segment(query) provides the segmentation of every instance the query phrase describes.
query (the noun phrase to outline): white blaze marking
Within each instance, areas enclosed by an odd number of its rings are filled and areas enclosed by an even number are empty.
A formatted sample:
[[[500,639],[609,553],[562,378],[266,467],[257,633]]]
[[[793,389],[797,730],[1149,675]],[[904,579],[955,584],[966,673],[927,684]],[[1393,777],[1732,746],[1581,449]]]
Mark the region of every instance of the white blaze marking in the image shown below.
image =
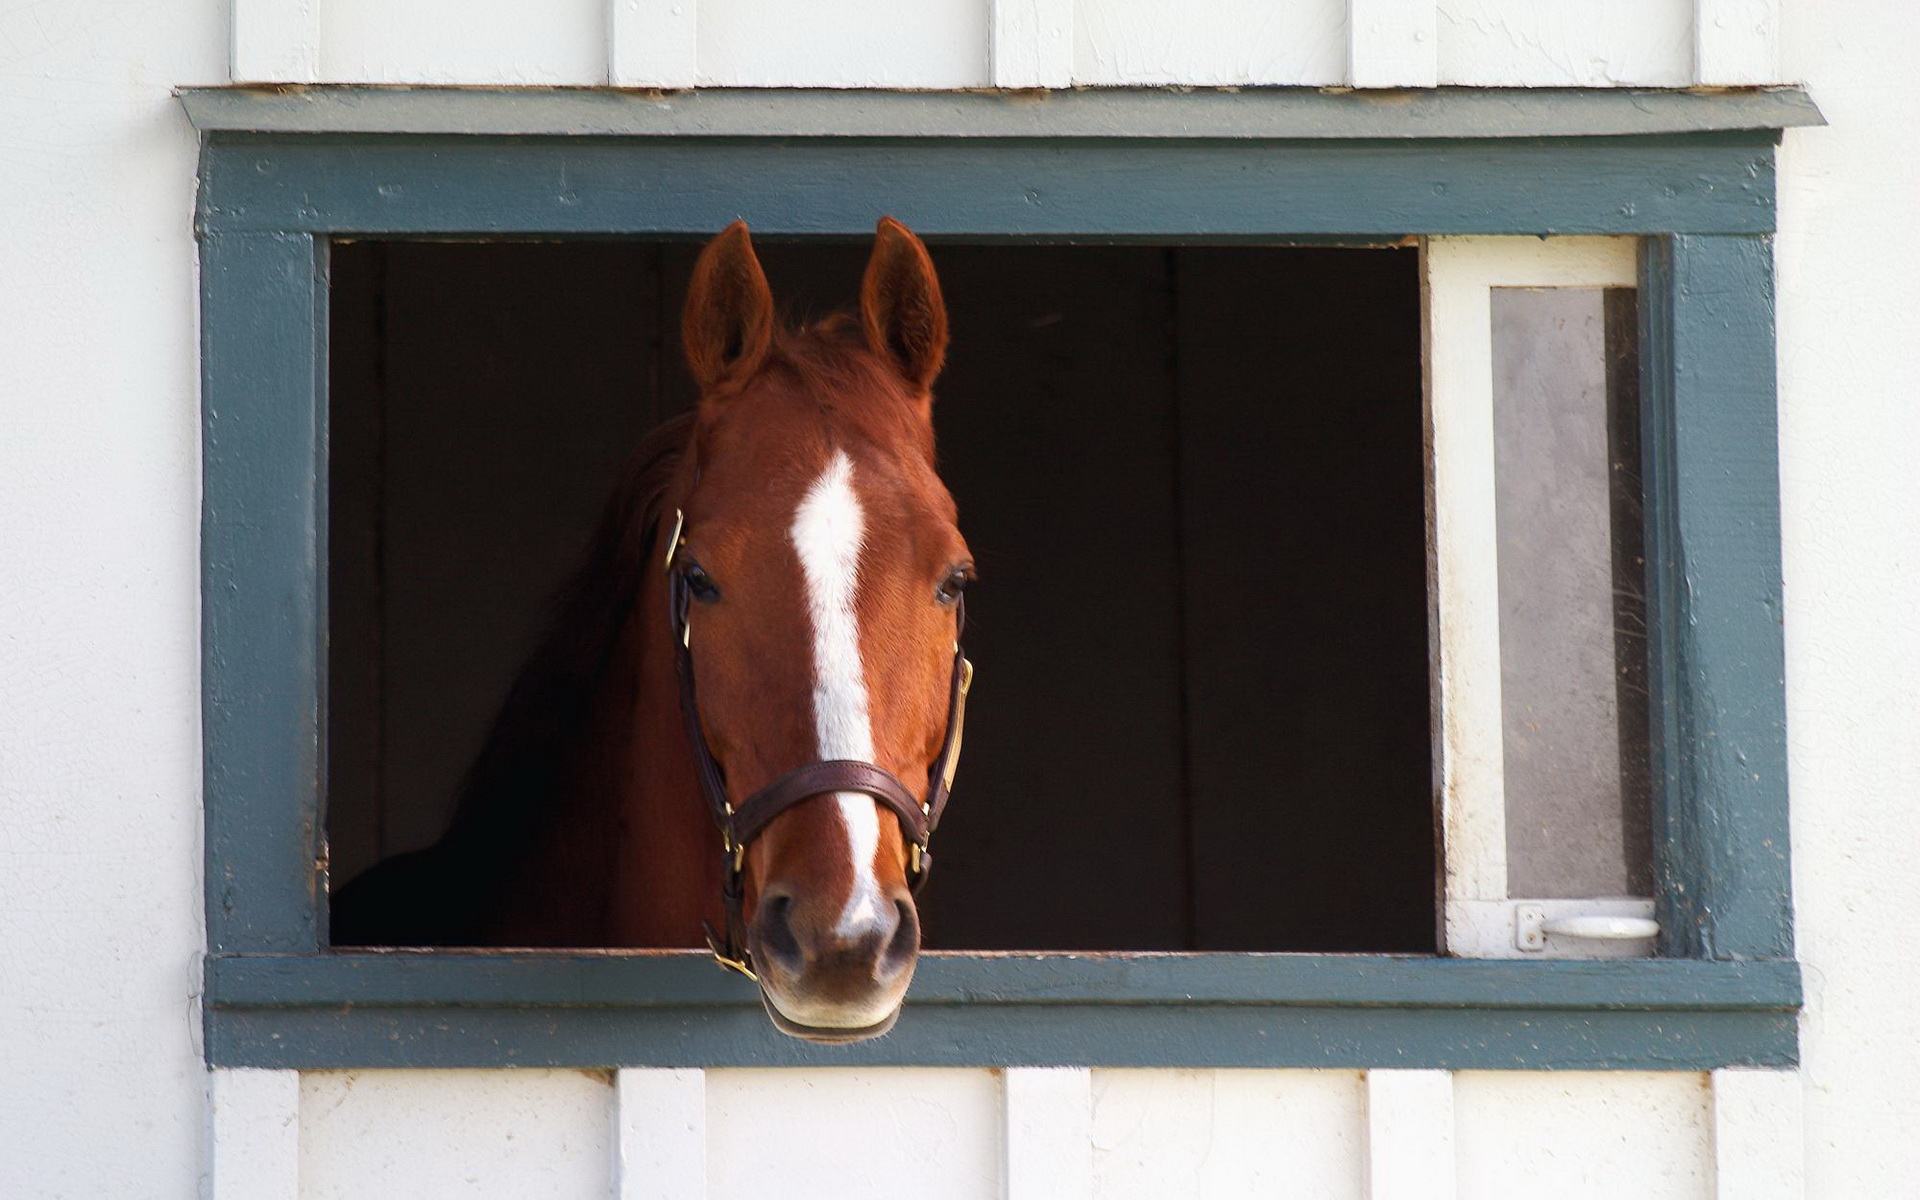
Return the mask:
[[[813,701],[819,758],[872,762],[874,751],[855,603],[864,525],[863,512],[852,482],[852,464],[844,451],[837,451],[796,509],[791,535],[804,575],[813,639],[814,684]],[[834,932],[849,940],[881,922],[884,910],[873,863],[879,846],[880,826],[875,802],[863,793],[836,793],[852,857],[853,885]]]

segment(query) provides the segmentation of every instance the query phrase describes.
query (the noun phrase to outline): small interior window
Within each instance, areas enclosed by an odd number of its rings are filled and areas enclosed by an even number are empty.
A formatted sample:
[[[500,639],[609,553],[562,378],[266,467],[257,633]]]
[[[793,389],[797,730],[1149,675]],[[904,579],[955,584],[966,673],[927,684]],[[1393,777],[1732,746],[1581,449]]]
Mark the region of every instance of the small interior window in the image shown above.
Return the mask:
[[[979,669],[955,799],[940,833],[938,872],[920,903],[930,950],[1433,951],[1437,937],[1418,261],[1411,249],[934,245],[954,333],[948,368],[936,387],[940,462],[982,577],[969,601],[968,652]],[[446,828],[455,791],[631,448],[651,427],[693,403],[676,333],[695,244],[626,242],[548,244],[340,243],[331,251],[327,830],[334,888],[383,858],[431,844]],[[758,246],[775,292],[796,319],[850,305],[868,252],[865,243],[771,242]]]

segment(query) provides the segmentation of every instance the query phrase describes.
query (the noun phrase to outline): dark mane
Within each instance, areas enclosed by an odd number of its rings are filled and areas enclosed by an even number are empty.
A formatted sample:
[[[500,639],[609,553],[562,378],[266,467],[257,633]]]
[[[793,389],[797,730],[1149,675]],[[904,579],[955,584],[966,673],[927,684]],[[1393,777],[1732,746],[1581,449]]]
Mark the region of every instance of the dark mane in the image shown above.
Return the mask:
[[[450,829],[433,848],[384,860],[344,889],[332,903],[332,940],[337,944],[466,944],[476,941],[486,905],[463,890],[500,876],[533,835],[544,802],[554,795],[572,743],[583,731],[600,684],[634,608],[654,554],[663,497],[694,426],[691,411],[661,424],[636,447],[599,518],[582,561],[551,603],[544,634],[515,679],[479,753],[462,780]]]

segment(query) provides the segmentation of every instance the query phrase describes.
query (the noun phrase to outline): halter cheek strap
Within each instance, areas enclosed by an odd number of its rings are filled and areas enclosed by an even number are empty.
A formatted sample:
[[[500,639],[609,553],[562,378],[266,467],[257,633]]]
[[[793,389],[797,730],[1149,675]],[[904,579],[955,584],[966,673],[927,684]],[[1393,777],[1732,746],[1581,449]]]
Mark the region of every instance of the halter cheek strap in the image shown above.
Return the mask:
[[[866,793],[896,815],[909,847],[908,880],[916,893],[924,884],[933,865],[929,843],[947,804],[958,763],[964,727],[964,710],[974,671],[959,641],[965,625],[964,599],[957,600],[954,652],[948,692],[948,713],[941,751],[929,768],[927,795],[917,799],[895,775],[874,763],[843,759],[812,762],[774,779],[736,807],[729,799],[723,772],[706,738],[698,710],[690,641],[691,589],[684,572],[672,568],[683,538],[684,516],[678,512],[666,553],[670,607],[682,718],[699,786],[722,837],[724,855],[722,893],[725,915],[725,930],[706,929],[709,947],[719,964],[757,981],[746,942],[744,923],[744,864],[746,849],[782,813],[815,796],[840,792]]]

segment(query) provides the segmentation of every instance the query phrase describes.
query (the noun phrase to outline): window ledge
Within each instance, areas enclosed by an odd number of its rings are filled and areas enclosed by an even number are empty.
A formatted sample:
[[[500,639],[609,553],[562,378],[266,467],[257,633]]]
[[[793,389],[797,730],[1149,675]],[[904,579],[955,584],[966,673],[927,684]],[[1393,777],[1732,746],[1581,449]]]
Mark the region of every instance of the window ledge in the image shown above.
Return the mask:
[[[396,952],[306,956],[216,956],[207,961],[207,1047],[214,1065],[297,1068],[368,1067],[899,1065],[940,1066],[1085,1065],[1119,1067],[1421,1067],[1455,1069],[1708,1069],[1730,1065],[1787,1066],[1797,1062],[1798,965],[1781,961],[1512,961],[1357,955],[929,953],[922,960],[907,1010],[890,1036],[854,1047],[814,1047],[779,1035],[765,1022],[755,990],[695,952]]]

